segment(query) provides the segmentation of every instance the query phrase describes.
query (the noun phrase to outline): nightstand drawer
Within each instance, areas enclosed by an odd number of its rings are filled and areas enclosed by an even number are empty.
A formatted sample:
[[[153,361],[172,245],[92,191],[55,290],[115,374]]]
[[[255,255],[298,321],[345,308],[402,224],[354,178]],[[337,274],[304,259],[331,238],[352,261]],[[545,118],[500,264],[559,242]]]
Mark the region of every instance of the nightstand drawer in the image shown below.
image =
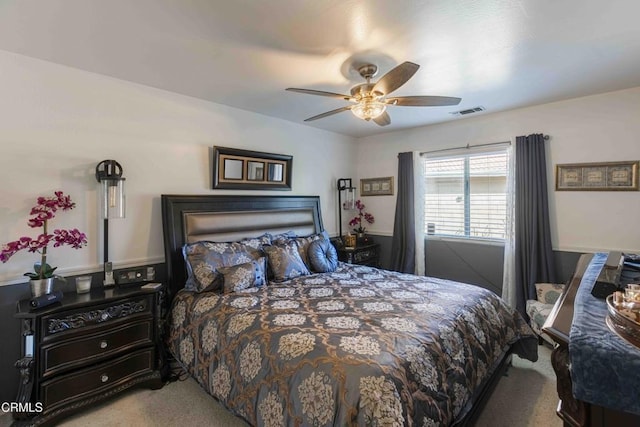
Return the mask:
[[[45,378],[62,371],[75,367],[79,367],[91,363],[95,363],[124,351],[143,346],[153,344],[153,318],[138,322],[127,324],[120,324],[116,327],[111,326],[103,328],[101,332],[72,339],[58,341],[53,344],[42,346],[41,351],[41,375]]]
[[[138,377],[147,377],[154,373],[154,349],[147,349],[138,351],[116,359],[79,372],[62,376],[42,383],[40,400],[43,404],[45,411],[49,412],[56,406],[61,405],[72,399],[77,400],[88,398],[92,396],[105,393],[108,389],[117,387]]]
[[[84,329],[117,322],[126,319],[133,321],[137,317],[147,315],[151,316],[153,308],[153,295],[148,295],[135,298],[129,298],[118,300],[105,304],[96,305],[92,307],[81,308],[44,316],[42,319],[42,336],[44,340],[60,339],[65,336],[74,334]]]
[[[380,245],[375,243],[369,243],[353,248],[337,247],[338,257],[340,261],[353,264],[366,265],[375,267],[379,267]]]
[[[353,253],[353,259],[354,263],[361,263],[369,260],[375,257],[377,257],[377,251],[374,249],[367,249]]]

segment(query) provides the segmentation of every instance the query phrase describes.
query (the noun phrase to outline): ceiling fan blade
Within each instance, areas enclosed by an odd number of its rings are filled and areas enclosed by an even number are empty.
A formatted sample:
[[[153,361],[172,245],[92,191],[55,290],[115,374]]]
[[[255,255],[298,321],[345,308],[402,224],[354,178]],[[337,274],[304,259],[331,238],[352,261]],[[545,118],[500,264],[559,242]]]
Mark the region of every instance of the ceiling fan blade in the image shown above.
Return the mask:
[[[284,90],[295,92],[313,95],[317,95],[322,96],[346,100],[348,101],[352,99],[351,96],[330,92],[314,90],[309,89],[293,88],[287,88]]]
[[[394,91],[403,85],[416,73],[420,66],[417,64],[410,62],[404,62],[391,70],[382,77],[380,79],[373,88],[374,93],[376,90],[384,95],[386,95]]]
[[[437,96],[407,96],[405,97],[386,98],[386,103],[399,106],[444,106],[457,105],[461,102],[461,98]]]
[[[326,112],[306,119],[304,121],[306,122],[315,120],[323,118],[332,115],[345,111],[352,110],[350,109],[354,106],[353,105],[349,105],[344,107]]]
[[[389,115],[386,111],[381,114],[381,115],[377,117],[372,119],[374,122],[380,126],[385,126],[390,124],[391,120]]]

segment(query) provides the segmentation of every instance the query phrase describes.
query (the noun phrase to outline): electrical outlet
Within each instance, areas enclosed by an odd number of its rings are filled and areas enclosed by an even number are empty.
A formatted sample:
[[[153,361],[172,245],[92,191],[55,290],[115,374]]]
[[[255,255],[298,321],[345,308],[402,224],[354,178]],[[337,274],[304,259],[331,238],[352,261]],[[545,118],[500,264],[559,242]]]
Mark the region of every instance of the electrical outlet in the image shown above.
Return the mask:
[[[117,283],[120,285],[124,284],[137,283],[141,282],[146,280],[146,267],[137,267],[139,268],[128,269],[122,270],[117,272]]]

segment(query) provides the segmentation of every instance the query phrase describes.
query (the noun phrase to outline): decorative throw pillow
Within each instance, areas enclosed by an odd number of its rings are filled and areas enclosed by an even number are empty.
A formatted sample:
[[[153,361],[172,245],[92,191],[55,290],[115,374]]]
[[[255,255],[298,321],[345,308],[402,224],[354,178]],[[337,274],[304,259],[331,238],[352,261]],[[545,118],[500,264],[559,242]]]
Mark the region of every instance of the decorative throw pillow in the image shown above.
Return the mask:
[[[295,240],[291,240],[286,242],[281,242],[263,247],[264,251],[267,255],[268,263],[275,281],[282,281],[291,279],[299,276],[311,274],[308,269],[300,257],[298,250],[298,246]]]
[[[217,269],[223,276],[223,293],[229,293],[234,292],[253,287],[260,287],[266,284],[266,258],[262,257],[257,260],[229,267],[221,267]]]
[[[277,234],[272,234],[266,233],[270,237],[271,243],[282,241],[287,241],[298,236],[296,234],[294,231],[288,231],[283,233]]]
[[[266,233],[257,237],[245,238],[240,241],[241,244],[258,250],[262,250],[262,246],[271,244],[271,234]]]
[[[544,304],[555,304],[555,303],[564,289],[564,284],[540,283],[536,283],[535,285],[537,296],[538,301]]]
[[[227,266],[231,266],[248,262],[259,259],[263,254],[260,248],[254,247],[253,242],[248,245],[242,242],[220,243],[203,241],[193,243],[183,246],[183,254],[187,268],[188,278],[185,285],[185,289],[197,292],[210,291],[219,291],[222,287],[222,275],[218,272],[218,268]]]
[[[313,234],[308,236],[302,237],[296,237],[295,239],[298,245],[298,250],[301,258],[307,267],[307,268],[311,268],[307,254],[308,247],[312,242],[321,239],[326,233],[326,238],[329,238],[325,231],[324,233]]]
[[[292,231],[288,231],[288,232],[275,235],[271,235],[271,244],[281,245],[292,240],[296,241],[298,245],[298,250],[301,258],[308,270],[311,270],[311,266],[307,254],[307,250],[310,243],[323,237],[329,239],[329,234],[325,231],[307,236],[302,237],[296,236],[296,233]]]
[[[323,237],[310,243],[307,252],[312,271],[321,273],[326,272],[331,272],[335,271],[338,265],[338,257],[337,252],[330,240]]]

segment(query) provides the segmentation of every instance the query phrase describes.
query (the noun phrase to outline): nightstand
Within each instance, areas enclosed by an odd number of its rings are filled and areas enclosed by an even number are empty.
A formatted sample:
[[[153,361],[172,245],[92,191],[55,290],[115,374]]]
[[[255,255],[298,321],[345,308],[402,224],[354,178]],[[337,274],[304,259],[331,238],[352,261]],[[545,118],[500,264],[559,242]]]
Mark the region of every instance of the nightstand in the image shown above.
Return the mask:
[[[366,244],[358,245],[354,248],[336,247],[339,260],[347,263],[372,266],[375,267],[379,267],[379,263],[380,245],[375,243],[370,243]]]
[[[162,387],[161,371],[165,363],[163,359],[161,323],[163,288],[148,290],[136,286],[127,288],[95,289],[85,294],[65,293],[61,302],[36,310],[31,309],[29,300],[18,301],[16,316],[22,323],[22,358],[16,362],[21,378],[17,400],[23,412],[14,412],[14,417],[20,425],[42,425],[53,424],[60,418],[135,386],[145,386],[155,389]]]

